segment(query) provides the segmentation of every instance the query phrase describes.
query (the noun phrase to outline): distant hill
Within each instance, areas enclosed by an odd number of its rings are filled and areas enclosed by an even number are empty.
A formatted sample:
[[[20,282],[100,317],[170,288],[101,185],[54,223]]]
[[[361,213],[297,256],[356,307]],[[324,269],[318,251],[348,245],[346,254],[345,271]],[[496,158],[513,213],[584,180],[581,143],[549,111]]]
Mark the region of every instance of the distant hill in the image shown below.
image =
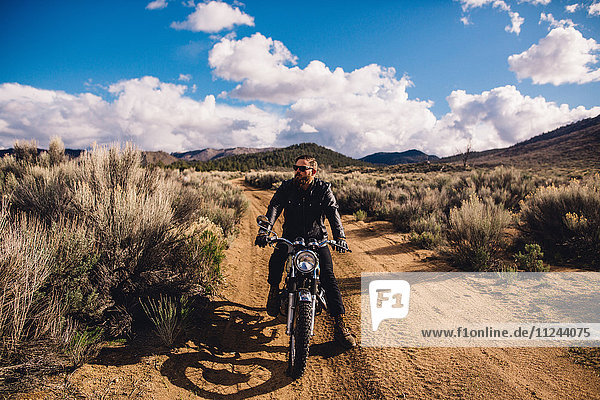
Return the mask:
[[[197,150],[185,152],[178,152],[172,153],[170,154],[178,159],[188,161],[206,161],[215,160],[220,158],[246,154],[254,154],[256,153],[272,151],[278,149],[274,147],[262,148],[234,147],[236,148],[218,149],[207,148],[202,150]]]
[[[589,118],[534,137],[506,148],[496,149],[470,153],[467,162],[472,165],[495,165],[499,164],[512,165],[518,167],[533,167],[538,166],[557,167],[600,168],[600,116]],[[450,157],[442,158],[439,162],[450,163],[461,162],[463,155],[457,155]]]
[[[402,152],[378,152],[359,159],[363,161],[375,164],[381,164],[390,165],[416,163],[428,161],[434,162],[440,159],[434,155],[428,155],[418,150],[413,149]]]
[[[158,164],[169,165],[179,160],[178,158],[174,156],[163,151],[142,151],[142,165],[152,164],[156,165]]]
[[[320,167],[365,166],[370,164],[348,157],[342,154],[313,143],[304,143],[282,148],[273,149],[275,150],[224,157],[204,162],[194,162],[192,163],[182,160],[171,165],[171,167],[180,168],[184,168],[192,166],[199,170],[236,170],[247,171],[253,169],[280,168],[290,168],[293,164],[297,156],[304,154],[313,155],[317,160]]]

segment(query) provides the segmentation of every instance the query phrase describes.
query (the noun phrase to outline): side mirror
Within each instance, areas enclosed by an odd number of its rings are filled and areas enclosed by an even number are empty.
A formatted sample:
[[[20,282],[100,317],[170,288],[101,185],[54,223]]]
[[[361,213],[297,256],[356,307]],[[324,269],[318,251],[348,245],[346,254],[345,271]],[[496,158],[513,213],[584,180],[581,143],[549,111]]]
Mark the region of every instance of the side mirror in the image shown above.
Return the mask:
[[[259,215],[257,218],[257,224],[262,227],[268,228],[270,224],[269,220],[268,219],[265,215]]]

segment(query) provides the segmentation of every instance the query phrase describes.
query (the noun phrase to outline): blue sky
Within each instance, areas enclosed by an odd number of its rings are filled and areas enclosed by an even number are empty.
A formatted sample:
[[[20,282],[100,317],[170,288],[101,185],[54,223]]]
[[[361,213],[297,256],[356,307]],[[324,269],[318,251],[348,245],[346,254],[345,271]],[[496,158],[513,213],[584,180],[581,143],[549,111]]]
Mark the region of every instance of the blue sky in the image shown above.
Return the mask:
[[[209,147],[280,146],[311,140],[356,158],[377,151],[400,151],[416,148],[432,154],[447,155],[459,152],[470,143],[477,150],[506,146],[571,122],[600,114],[600,3],[593,1],[526,0],[394,1],[301,1],[193,2],[187,1],[21,1],[1,2],[0,19],[0,147],[11,147],[15,140],[35,139],[44,148],[52,136],[60,136],[68,147],[86,148],[94,142],[105,144],[130,140],[143,150],[184,151]]]

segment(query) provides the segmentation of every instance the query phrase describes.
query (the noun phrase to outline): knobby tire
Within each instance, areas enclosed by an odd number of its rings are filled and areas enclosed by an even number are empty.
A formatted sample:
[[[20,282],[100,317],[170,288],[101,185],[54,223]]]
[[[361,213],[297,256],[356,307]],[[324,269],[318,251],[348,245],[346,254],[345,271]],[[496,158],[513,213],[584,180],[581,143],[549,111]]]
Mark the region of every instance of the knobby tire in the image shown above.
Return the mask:
[[[296,379],[302,376],[305,370],[309,351],[311,322],[312,316],[312,310],[311,303],[307,302],[299,302],[296,311],[296,317],[292,334],[290,338],[289,367],[289,371],[292,378]]]

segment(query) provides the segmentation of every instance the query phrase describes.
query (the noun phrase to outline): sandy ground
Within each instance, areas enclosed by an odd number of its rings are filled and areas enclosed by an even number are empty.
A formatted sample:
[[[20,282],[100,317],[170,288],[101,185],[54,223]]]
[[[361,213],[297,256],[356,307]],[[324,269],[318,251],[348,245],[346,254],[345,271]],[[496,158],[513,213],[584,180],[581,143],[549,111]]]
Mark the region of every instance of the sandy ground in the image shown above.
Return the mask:
[[[237,183],[242,185],[251,205],[241,225],[239,236],[228,251],[224,267],[226,282],[222,299],[211,305],[204,321],[186,345],[173,351],[159,350],[154,346],[120,347],[105,349],[95,361],[78,369],[59,385],[82,398],[99,399],[122,399],[129,398],[164,399],[416,399],[600,399],[600,378],[598,370],[576,364],[564,348],[361,348],[344,351],[332,341],[332,323],[326,315],[317,318],[306,374],[295,382],[285,375],[288,338],[282,320],[270,318],[265,312],[267,263],[271,251],[253,246],[257,216],[264,213],[272,192],[245,187],[241,179]],[[344,222],[349,244],[354,253],[342,255],[334,254],[335,269],[347,310],[347,323],[360,338],[360,272],[407,271],[437,271],[450,270],[442,262],[431,257],[431,252],[416,249],[409,244],[405,235],[395,233],[386,222],[363,223],[346,216]]]

